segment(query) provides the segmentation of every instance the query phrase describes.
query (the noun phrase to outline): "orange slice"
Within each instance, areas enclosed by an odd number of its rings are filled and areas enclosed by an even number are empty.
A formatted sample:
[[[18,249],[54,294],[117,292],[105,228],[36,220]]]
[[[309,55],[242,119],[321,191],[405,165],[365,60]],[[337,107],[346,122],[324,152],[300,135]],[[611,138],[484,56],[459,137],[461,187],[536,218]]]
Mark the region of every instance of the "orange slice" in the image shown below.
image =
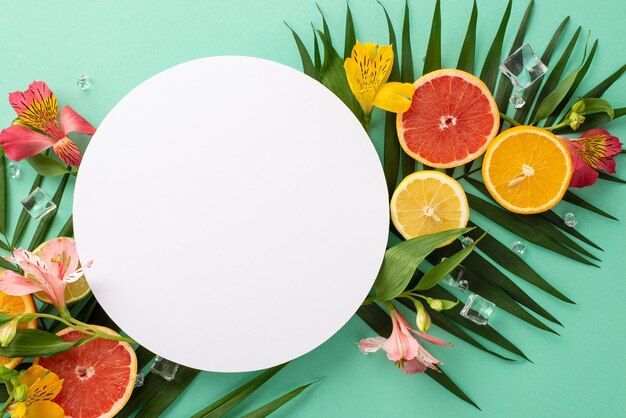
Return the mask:
[[[32,313],[37,312],[33,298],[29,295],[19,296],[10,296],[0,291],[0,312],[11,315],[26,313]],[[6,367],[11,369],[20,364],[23,360],[23,358],[9,358],[0,356],[0,365],[4,365]],[[34,320],[26,324],[19,325],[19,328],[37,328],[37,321]]]
[[[522,214],[532,214],[544,212],[556,205],[562,198],[568,187],[573,171],[571,156],[566,148],[555,135],[543,129],[531,126],[520,126],[505,131],[498,136],[489,147],[485,155],[482,168],[483,179],[488,190],[495,200],[507,210]]]
[[[459,166],[475,159],[484,153],[488,145],[498,133],[500,120],[498,107],[487,86],[474,75],[455,69],[443,69],[426,74],[416,81],[411,106],[408,111],[397,115],[397,130],[400,143],[405,152],[415,159],[431,167],[446,168]]]
[[[409,239],[446,230],[465,227],[469,219],[469,208],[466,196],[460,184],[454,179],[439,171],[426,170],[417,172],[408,176],[399,184],[392,197],[390,207],[392,221],[397,230],[405,239]]]

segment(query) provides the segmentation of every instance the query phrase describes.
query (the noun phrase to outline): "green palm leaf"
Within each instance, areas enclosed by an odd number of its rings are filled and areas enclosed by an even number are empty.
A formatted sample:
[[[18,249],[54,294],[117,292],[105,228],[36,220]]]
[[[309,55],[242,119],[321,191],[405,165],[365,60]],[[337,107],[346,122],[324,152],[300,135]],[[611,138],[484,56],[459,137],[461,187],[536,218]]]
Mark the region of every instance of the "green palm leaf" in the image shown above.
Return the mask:
[[[318,71],[307,50],[303,42],[297,33],[290,27],[285,23],[290,30],[293,36],[297,46],[300,56],[302,63],[304,73],[315,79],[319,79],[319,75]]]
[[[389,196],[392,195],[397,183],[400,163],[400,147],[397,134],[396,125],[396,115],[391,112],[386,112],[385,116],[384,137],[383,167],[388,189]],[[399,81],[400,77],[399,71],[396,35],[390,18],[384,6],[379,2],[384,12],[387,23],[389,35],[389,42],[392,46],[393,52],[395,57],[389,79],[392,81]]]
[[[289,363],[286,363],[281,365],[268,369],[250,381],[229,393],[192,416],[192,418],[216,418],[221,417],[239,404],[251,395]]]
[[[597,50],[598,44],[598,40],[596,40],[593,45],[589,55],[586,60],[584,64],[578,74],[573,84],[563,99],[555,109],[552,114],[547,119],[544,126],[548,127],[552,126],[559,116],[563,111],[587,73],[595,56]]]
[[[563,197],[563,200],[590,211],[609,219],[613,220],[618,221],[619,219],[600,209],[591,204],[578,196],[571,191],[568,190]]]
[[[478,12],[476,0],[474,0],[471,14],[467,30],[461,50],[458,62],[456,68],[472,74],[474,73],[475,55],[476,32]]]
[[[12,237],[11,244],[12,247],[16,247],[19,243],[22,237],[31,218],[27,211],[23,207],[22,209]],[[43,177],[42,175],[37,175],[30,190],[30,194],[38,187],[40,187]]]
[[[402,62],[400,78],[402,82],[414,83],[415,79],[411,41],[410,20],[410,13],[407,0],[405,4],[402,35]],[[416,168],[416,161],[403,150],[401,150],[402,166],[402,170],[403,178],[414,172]],[[393,117],[388,117],[388,123],[393,123],[394,133],[397,142],[396,118],[394,114]]]
[[[346,20],[345,36],[344,47],[344,59],[350,57],[353,46],[356,44],[356,37],[355,28],[351,11],[349,4],[347,5]]]
[[[156,417],[161,415],[182,393],[193,381],[200,371],[180,365],[178,370],[174,379],[169,382],[157,375],[150,373],[146,375],[144,382],[142,386],[134,390],[129,401],[124,407],[116,416],[122,418],[131,417],[138,409],[139,411],[134,417]]]
[[[568,63],[570,57],[575,47],[581,31],[580,25],[575,32],[566,48],[557,63],[546,76],[547,77],[538,95],[536,104],[530,114],[529,118],[533,124],[538,120],[537,114],[547,96],[556,89]]]
[[[294,389],[274,400],[251,412],[243,416],[242,418],[264,418],[268,416],[287,403],[299,395],[310,386],[314,384],[319,382],[319,380],[306,384]]]
[[[41,219],[30,243],[28,249],[32,251],[45,241],[46,236],[53,221],[59,209],[56,209],[42,219]],[[53,201],[58,208],[64,193],[70,174],[68,173],[63,176],[57,189],[51,200]]]
[[[624,65],[596,86],[590,90],[590,91],[583,95],[583,98],[598,98],[602,96],[606,90],[612,86],[615,81],[617,81],[626,70],[626,65]]]
[[[0,207],[0,233],[6,237],[7,231],[7,179],[5,163],[6,159],[3,152],[0,158],[0,200],[1,198]]]
[[[545,234],[538,231],[512,214],[486,201],[468,193],[467,196],[470,207],[489,219],[519,236],[524,239],[530,242],[584,264],[599,267],[584,258],[564,245],[554,240]]]
[[[527,116],[535,100],[536,94],[538,91],[542,80],[539,80],[526,89],[523,95],[523,97],[526,102],[525,106],[517,110],[514,116],[514,119],[522,124],[525,124],[527,120]],[[557,28],[541,57],[541,61],[548,66],[549,66],[553,53],[560,39],[562,33],[570,19],[568,15]]]
[[[479,325],[461,315],[462,306],[460,304],[450,309],[441,311],[441,314],[449,320],[508,351],[529,361],[531,361],[521,350],[489,325]],[[450,299],[454,296],[442,287],[438,286],[428,291],[426,294],[431,297],[439,299]]]
[[[435,5],[428,44],[422,73],[425,74],[441,68],[441,13],[440,0],[437,0]]]
[[[506,30],[510,16],[512,4],[510,0],[509,0],[499,27],[488,53],[481,71],[480,78],[491,91],[494,93],[499,72],[499,66],[501,59],[503,44]]]
[[[575,303],[556,289],[534,270],[520,257],[512,257],[510,253],[510,248],[505,245],[490,235],[486,235],[481,244],[480,250],[484,253],[500,266],[549,294],[559,299],[568,303]],[[476,229],[470,231],[467,235],[474,239],[478,238],[484,231],[471,221],[468,225]]]
[[[505,114],[509,103],[509,99],[513,87],[509,79],[505,77],[501,77],[495,95],[495,99],[499,109]],[[509,52],[509,55],[513,54],[522,44],[526,33],[534,3],[534,0],[530,0],[524,15],[522,19],[517,33],[515,37]]]

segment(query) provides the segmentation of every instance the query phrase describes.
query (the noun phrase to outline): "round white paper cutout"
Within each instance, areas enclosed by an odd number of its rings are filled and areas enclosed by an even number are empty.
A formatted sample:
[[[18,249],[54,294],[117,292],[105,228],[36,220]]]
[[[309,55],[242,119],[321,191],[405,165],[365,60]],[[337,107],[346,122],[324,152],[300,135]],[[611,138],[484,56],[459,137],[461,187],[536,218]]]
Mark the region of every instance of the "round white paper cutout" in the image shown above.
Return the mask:
[[[251,371],[274,366],[303,355],[326,341],[350,319],[370,290],[382,262],[388,234],[388,196],[381,164],[369,137],[347,107],[320,83],[287,66],[256,58],[228,56],[194,60],[163,71],[135,88],[112,109],[92,138],[81,165],[74,196],[74,228],[80,259],[95,261],[86,276],[96,298],[117,325],[146,348],[170,360],[196,369],[225,372]]]

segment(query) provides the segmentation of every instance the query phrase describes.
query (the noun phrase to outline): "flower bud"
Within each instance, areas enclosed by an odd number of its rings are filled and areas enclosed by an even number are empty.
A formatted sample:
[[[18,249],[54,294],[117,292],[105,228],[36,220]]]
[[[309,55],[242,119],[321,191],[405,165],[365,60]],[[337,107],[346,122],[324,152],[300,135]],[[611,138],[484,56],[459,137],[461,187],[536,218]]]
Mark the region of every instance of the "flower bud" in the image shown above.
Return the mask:
[[[442,301],[438,299],[429,299],[428,301],[431,308],[435,310],[435,311],[439,311],[443,310],[444,307]]]
[[[579,100],[579,101],[575,103],[572,107],[572,113],[576,113],[581,114],[584,112],[586,106],[585,105],[585,101],[583,100]]]
[[[577,130],[580,126],[585,120],[585,118],[582,114],[574,112],[572,112],[569,117],[569,125],[573,130]]]
[[[4,324],[0,328],[0,346],[5,347],[12,341],[16,334],[19,317],[15,317]]]
[[[424,307],[421,302],[415,300],[416,314],[417,312],[416,319],[416,325],[420,331],[426,333],[429,329],[431,325],[431,319],[429,315]]]
[[[26,399],[28,390],[28,386],[25,384],[21,384],[17,386],[14,389],[12,394],[16,401],[21,402],[22,402]]]

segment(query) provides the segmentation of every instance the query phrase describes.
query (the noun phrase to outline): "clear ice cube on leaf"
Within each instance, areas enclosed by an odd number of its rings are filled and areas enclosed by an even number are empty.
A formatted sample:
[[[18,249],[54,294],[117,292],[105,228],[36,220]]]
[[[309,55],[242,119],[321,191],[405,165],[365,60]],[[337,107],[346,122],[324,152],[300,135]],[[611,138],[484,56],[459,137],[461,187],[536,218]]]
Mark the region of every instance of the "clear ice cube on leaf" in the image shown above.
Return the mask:
[[[516,90],[523,90],[527,88],[544,75],[548,70],[547,66],[535,55],[530,45],[525,44],[505,59],[500,66],[501,72],[509,78]]]
[[[175,377],[179,366],[177,363],[170,361],[159,356],[156,356],[150,370],[152,374],[153,373],[158,375],[164,379],[168,381],[172,381]]]
[[[25,198],[21,202],[21,203],[25,209],[31,216],[37,220],[41,219],[48,214],[56,209],[56,204],[44,193],[42,189],[38,187]]]
[[[493,313],[496,305],[488,300],[476,294],[471,294],[468,298],[460,314],[464,317],[479,325],[486,325]]]

